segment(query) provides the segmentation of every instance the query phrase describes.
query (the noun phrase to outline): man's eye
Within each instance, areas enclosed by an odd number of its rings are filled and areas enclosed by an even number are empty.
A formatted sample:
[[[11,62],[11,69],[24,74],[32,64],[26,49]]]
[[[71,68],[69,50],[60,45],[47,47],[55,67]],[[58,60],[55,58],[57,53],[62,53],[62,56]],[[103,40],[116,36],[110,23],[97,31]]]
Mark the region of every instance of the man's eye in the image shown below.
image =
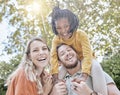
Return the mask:
[[[67,49],[67,51],[71,51],[71,49]]]
[[[65,54],[63,53],[59,54],[62,56]]]
[[[44,46],[43,50],[47,50],[49,48],[45,47]]]

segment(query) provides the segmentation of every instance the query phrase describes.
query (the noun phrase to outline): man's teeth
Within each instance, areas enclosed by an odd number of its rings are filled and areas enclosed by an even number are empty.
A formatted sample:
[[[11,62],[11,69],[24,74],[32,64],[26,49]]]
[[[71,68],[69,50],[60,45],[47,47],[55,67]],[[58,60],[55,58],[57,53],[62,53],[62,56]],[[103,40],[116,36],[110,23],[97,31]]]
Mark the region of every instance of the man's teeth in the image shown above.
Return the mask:
[[[72,61],[72,56],[69,56],[68,59],[68,61]]]

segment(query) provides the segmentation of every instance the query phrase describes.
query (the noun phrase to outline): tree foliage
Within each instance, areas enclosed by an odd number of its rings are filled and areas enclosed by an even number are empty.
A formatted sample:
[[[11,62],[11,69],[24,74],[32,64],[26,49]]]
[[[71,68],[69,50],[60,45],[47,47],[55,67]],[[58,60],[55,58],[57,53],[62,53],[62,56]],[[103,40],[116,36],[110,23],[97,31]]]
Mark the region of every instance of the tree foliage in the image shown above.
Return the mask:
[[[120,0],[0,0],[0,22],[4,21],[4,20],[9,24],[9,28],[8,31],[10,35],[7,36],[8,40],[3,42],[5,46],[3,52],[7,54],[16,54],[16,57],[12,58],[9,63],[4,62],[0,62],[0,70],[1,68],[0,77],[0,86],[2,82],[2,86],[0,88],[4,89],[3,88],[3,82],[6,78],[8,75],[19,62],[21,58],[21,56],[25,48],[26,44],[26,43],[31,37],[36,36],[43,36],[46,40],[50,48],[51,46],[51,42],[54,35],[51,28],[50,21],[50,14],[54,6],[58,6],[61,8],[67,8],[73,12],[79,17],[80,23],[79,28],[87,32],[90,38],[91,44],[93,49],[96,53],[97,55],[101,55],[106,57],[110,60],[106,62],[103,62],[103,66],[107,72],[107,69],[109,73],[111,72],[113,74],[110,74],[115,80],[120,81],[115,78],[118,74],[114,72],[117,72],[120,74],[116,68],[118,67],[120,59],[120,56],[116,57],[113,58],[113,55],[117,54],[120,48]],[[113,67],[112,63],[117,62],[118,60],[118,63],[114,65],[114,71],[109,71],[112,65]],[[112,57],[114,62],[110,62],[112,61],[108,58],[110,57],[110,59],[112,55]],[[105,65],[109,63],[111,65]],[[116,74],[114,77],[113,73]]]
[[[104,69],[114,80],[119,89],[120,89],[120,64],[119,66],[120,62],[120,49],[117,54],[115,54],[109,58],[108,59],[104,59],[102,63],[102,65]]]
[[[111,53],[116,51],[116,53],[119,47],[120,41],[119,37],[120,35],[120,30],[119,32],[120,26],[120,1],[118,0],[74,0],[76,1],[70,0],[64,0],[61,2],[58,0],[46,0],[42,1],[40,0],[36,0],[39,6],[39,9],[34,9],[34,0],[23,0],[25,1],[18,0],[16,1],[10,0],[8,1],[1,1],[1,11],[0,16],[1,14],[1,20],[7,19],[8,22],[11,28],[12,26],[14,30],[10,30],[8,31],[12,33],[8,36],[9,41],[6,44],[5,51],[7,51],[7,53],[12,53],[18,51],[22,51],[24,50],[24,46],[29,38],[32,36],[40,35],[44,37],[48,42],[49,46],[51,46],[51,41],[53,37],[53,35],[50,24],[49,19],[50,21],[50,16],[49,16],[52,9],[55,5],[59,5],[62,8],[67,8],[74,12],[74,13],[79,16],[80,22],[79,28],[87,32],[90,38],[92,46],[95,51],[100,51],[99,54],[102,55]]]
[[[16,68],[20,62],[21,58],[21,56],[19,53],[17,56],[12,58],[9,63],[7,63],[4,61],[0,62],[0,71],[1,69],[0,74],[0,95],[5,95],[5,93],[7,89],[7,87],[5,85],[6,80],[9,74],[13,72]]]

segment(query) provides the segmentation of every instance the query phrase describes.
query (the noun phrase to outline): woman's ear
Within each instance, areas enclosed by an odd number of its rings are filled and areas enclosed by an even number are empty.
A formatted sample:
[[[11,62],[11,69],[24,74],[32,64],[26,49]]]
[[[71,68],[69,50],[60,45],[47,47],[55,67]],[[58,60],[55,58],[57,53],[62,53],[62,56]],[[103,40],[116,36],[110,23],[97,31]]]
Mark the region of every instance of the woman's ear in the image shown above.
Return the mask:
[[[31,56],[32,55],[28,54],[28,59],[31,60]]]

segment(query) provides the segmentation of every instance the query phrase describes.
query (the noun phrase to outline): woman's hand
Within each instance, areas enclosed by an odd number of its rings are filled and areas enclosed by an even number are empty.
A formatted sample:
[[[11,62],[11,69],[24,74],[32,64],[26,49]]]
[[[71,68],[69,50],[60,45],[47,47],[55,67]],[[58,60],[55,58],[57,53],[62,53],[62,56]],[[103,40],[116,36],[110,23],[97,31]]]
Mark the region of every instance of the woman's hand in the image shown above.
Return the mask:
[[[59,82],[55,84],[50,95],[67,95],[67,90],[66,85],[64,81],[59,81]]]
[[[48,95],[50,93],[53,86],[52,80],[52,76],[50,74],[46,73],[43,74],[45,75],[42,75],[43,88],[44,94],[42,95]]]

